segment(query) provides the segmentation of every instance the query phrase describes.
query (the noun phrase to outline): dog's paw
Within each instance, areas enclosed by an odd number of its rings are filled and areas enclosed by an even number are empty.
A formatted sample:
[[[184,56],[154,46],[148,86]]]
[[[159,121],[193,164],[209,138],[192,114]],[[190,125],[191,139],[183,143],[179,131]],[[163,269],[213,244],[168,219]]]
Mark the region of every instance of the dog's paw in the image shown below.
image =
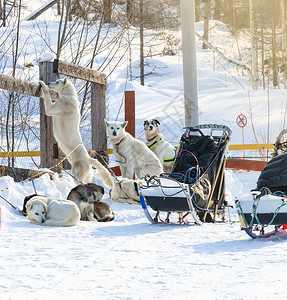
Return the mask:
[[[48,87],[43,81],[39,81],[39,83],[43,92],[46,93],[50,92],[49,91],[49,88]]]

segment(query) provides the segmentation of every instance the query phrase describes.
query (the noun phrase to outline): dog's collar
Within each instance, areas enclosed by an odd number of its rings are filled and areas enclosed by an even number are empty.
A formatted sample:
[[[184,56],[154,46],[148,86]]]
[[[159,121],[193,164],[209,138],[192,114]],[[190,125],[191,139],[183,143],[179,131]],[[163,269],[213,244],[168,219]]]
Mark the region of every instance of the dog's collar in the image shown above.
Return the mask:
[[[119,145],[123,140],[125,138],[122,138],[119,142],[114,145],[118,146],[119,146]]]
[[[94,201],[96,201],[96,197],[94,192],[88,185],[84,184],[85,188],[87,188],[91,193],[93,195]]]
[[[156,138],[157,137],[159,136],[157,135],[153,137],[152,138],[147,140],[149,142]]]

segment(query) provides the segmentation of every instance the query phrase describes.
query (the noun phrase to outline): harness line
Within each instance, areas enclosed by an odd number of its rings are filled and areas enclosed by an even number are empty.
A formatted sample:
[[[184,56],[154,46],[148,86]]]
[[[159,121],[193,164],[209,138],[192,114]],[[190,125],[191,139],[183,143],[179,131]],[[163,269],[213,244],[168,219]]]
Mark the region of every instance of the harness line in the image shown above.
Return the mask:
[[[164,139],[160,138],[159,140],[154,142],[150,145],[148,145],[146,146],[150,149],[162,141],[166,139]],[[174,162],[176,157],[176,151],[174,148],[175,152],[175,156],[173,158],[169,158],[162,160],[166,163],[171,162]],[[149,140],[150,141],[158,136],[158,135]]]
[[[56,167],[56,166],[60,166],[60,168],[61,168],[60,164],[70,155],[83,143],[80,143],[69,153],[55,165],[47,169],[53,172],[52,169]],[[23,215],[24,215],[22,211],[7,200],[2,196],[0,194],[0,198],[1,198],[6,202],[12,207]],[[28,178],[19,182],[20,184],[26,181],[31,180],[32,180],[33,185],[35,193],[37,194],[33,179],[34,177],[32,176]],[[44,171],[38,175],[39,177],[48,172]],[[8,189],[9,189],[9,187],[3,188],[5,189],[0,190],[0,193]]]

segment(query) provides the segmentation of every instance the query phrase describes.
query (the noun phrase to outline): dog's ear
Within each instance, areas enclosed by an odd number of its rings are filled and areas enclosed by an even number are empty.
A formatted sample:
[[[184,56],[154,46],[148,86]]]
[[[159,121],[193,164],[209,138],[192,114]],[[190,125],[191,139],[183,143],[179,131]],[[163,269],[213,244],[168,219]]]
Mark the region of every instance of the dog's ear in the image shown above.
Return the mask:
[[[128,121],[124,121],[126,122],[121,123],[121,125],[124,129],[128,124]]]
[[[64,77],[63,82],[64,86],[67,82],[67,77]]]
[[[109,126],[110,123],[105,119],[104,120],[104,121],[107,127],[108,126]]]
[[[152,120],[157,124],[155,125],[160,125],[160,122],[156,119]]]
[[[46,203],[42,201],[44,209],[46,214],[48,213],[49,207]]]
[[[147,125],[148,125],[148,120],[145,120],[143,124],[144,126]]]
[[[33,205],[33,203],[29,201],[28,201],[26,205],[26,210],[28,211],[32,209]]]
[[[26,213],[27,210],[26,205],[29,200],[33,197],[37,195],[38,194],[31,194],[33,195],[29,195],[24,198],[24,200],[22,212],[25,213]]]

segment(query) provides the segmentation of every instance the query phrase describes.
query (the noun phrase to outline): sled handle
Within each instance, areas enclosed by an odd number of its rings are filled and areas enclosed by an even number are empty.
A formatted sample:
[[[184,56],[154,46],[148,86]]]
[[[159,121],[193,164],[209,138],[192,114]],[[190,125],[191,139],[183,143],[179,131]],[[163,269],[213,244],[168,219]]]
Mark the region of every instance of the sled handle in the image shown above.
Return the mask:
[[[223,130],[227,131],[229,137],[232,133],[232,129],[228,126],[226,125],[210,124],[202,124],[200,125],[196,125],[187,127],[183,127],[183,129],[197,130],[202,129],[216,129]]]

